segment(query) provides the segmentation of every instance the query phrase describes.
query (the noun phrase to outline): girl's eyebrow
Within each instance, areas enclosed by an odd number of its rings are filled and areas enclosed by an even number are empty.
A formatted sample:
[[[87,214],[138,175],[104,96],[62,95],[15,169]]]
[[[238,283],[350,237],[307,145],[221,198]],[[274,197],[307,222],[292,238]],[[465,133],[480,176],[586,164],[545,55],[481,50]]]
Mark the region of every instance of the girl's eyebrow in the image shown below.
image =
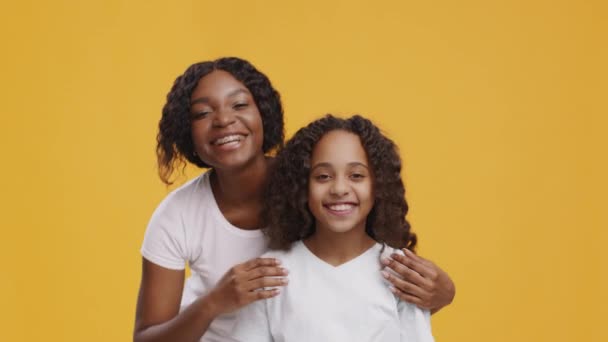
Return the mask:
[[[314,165],[311,169],[311,171],[317,168],[324,167],[333,167],[331,163],[327,162],[322,162]],[[352,167],[357,166],[361,166],[367,169],[368,169],[368,166],[365,164],[361,162],[351,162],[347,164],[347,166]]]
[[[248,90],[244,88],[239,88],[230,92],[226,97],[233,97],[241,93],[244,93],[249,94]],[[191,105],[198,103],[202,103],[205,104],[210,102],[210,99],[207,97],[201,97],[191,101],[190,104]]]

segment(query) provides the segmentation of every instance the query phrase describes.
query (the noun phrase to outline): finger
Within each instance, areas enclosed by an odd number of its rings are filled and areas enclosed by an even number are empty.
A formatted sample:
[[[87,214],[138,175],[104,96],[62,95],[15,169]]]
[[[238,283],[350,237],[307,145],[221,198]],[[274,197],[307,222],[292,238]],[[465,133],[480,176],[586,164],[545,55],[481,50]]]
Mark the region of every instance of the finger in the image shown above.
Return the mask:
[[[289,273],[287,270],[281,267],[260,266],[251,270],[247,272],[246,279],[248,280],[252,280],[265,277],[274,277],[285,276]]]
[[[420,298],[404,292],[392,286],[388,287],[394,295],[395,294],[400,300],[416,305],[421,308],[425,309],[429,309],[429,308],[425,306]]]
[[[390,256],[401,264],[414,271],[420,275],[425,278],[429,278],[433,274],[432,269],[428,266],[411,257],[410,255],[405,255],[394,253]]]
[[[280,289],[276,288],[274,289],[266,290],[254,291],[250,292],[248,298],[249,296],[250,302],[251,302],[259,300],[271,298],[276,296],[280,293]]]
[[[280,264],[280,260],[273,258],[256,258],[251,260],[250,260],[240,265],[244,271],[248,271],[255,268],[262,266],[276,266]]]
[[[432,266],[434,265],[431,261],[424,258],[416,254],[410,250],[406,248],[403,248],[402,250],[405,254],[407,256],[413,259],[418,262],[423,264],[427,266]]]
[[[424,290],[412,283],[405,281],[391,273],[383,270],[381,272],[383,277],[389,281],[392,285],[394,287],[405,293],[421,298],[426,294]]]
[[[253,291],[265,288],[284,286],[288,284],[289,281],[288,278],[282,277],[264,277],[251,281],[247,283],[246,288],[249,291]]]
[[[398,260],[399,256],[400,255],[394,254],[390,257],[395,257],[394,259],[390,258],[383,258],[382,263],[396,273],[397,275],[405,280],[415,284],[415,285],[420,286],[428,285],[425,279],[420,274],[404,264]]]

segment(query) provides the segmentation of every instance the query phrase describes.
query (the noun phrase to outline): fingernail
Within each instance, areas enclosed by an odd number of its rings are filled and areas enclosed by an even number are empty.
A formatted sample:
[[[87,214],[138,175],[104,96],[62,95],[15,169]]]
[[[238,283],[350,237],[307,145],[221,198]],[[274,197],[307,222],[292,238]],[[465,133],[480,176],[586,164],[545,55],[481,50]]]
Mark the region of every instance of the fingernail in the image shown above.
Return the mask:
[[[389,290],[394,293],[396,293],[396,290],[394,286],[389,286]]]
[[[390,276],[387,271],[382,270],[381,273],[382,274],[384,278],[389,279],[390,277]]]
[[[283,274],[285,275],[289,274],[289,271],[287,269],[283,268],[281,268]]]
[[[387,258],[386,257],[382,257],[381,259],[381,263],[384,265],[388,265],[390,264],[390,260]]]
[[[274,259],[274,260],[277,265],[281,264],[281,260],[277,259]]]
[[[287,278],[282,278],[281,281],[284,285],[285,284],[289,283],[289,279]]]

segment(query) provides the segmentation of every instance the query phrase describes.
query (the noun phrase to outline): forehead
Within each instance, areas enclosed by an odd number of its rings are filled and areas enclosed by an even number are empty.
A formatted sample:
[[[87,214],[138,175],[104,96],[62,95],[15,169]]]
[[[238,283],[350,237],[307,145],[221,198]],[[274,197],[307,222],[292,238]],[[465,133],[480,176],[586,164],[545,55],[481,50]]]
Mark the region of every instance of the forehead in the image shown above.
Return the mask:
[[[368,165],[367,155],[361,143],[359,136],[353,133],[342,130],[334,130],[325,134],[318,142],[313,149],[311,160],[311,164],[314,165],[318,163],[329,163],[333,165],[344,165],[355,162],[364,163],[362,164]]]
[[[241,89],[245,90],[248,95],[250,93],[246,86],[228,72],[223,70],[215,70],[200,79],[197,84],[191,95],[191,100],[203,97],[216,97],[220,98],[228,96],[237,90]]]

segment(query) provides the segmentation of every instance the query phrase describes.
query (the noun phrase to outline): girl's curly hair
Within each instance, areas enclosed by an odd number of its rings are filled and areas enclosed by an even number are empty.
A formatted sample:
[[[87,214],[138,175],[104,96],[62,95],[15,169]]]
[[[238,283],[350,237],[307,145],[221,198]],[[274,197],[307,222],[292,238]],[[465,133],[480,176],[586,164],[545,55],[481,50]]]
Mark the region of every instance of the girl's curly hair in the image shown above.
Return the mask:
[[[185,166],[187,161],[200,167],[211,167],[195,155],[194,145],[191,134],[190,103],[191,94],[201,78],[215,70],[222,70],[228,72],[239,81],[244,84],[251,93],[262,117],[264,137],[263,142],[263,149],[264,153],[282,145],[284,138],[284,130],[283,111],[279,93],[272,86],[269,79],[246,60],[234,57],[226,57],[215,60],[192,64],[181,76],[178,76],[167,96],[167,101],[163,108],[157,138],[157,145],[156,149],[159,177],[167,184],[171,184],[170,178],[178,165]]]
[[[335,130],[342,130],[356,134],[359,138],[368,158],[373,179],[374,205],[367,218],[366,225],[366,233],[378,242],[385,243],[394,248],[407,248],[413,251],[417,241],[416,235],[410,231],[410,225],[406,219],[408,205],[405,199],[405,189],[401,176],[401,161],[395,144],[381,133],[379,129],[370,120],[358,115],[345,119],[338,118],[329,114],[324,117],[311,123],[297,132],[277,154],[268,186],[265,193],[264,213],[265,233],[268,237],[271,249],[289,249],[293,242],[310,237],[315,231],[315,220],[308,206],[308,186],[313,148],[326,133]]]

